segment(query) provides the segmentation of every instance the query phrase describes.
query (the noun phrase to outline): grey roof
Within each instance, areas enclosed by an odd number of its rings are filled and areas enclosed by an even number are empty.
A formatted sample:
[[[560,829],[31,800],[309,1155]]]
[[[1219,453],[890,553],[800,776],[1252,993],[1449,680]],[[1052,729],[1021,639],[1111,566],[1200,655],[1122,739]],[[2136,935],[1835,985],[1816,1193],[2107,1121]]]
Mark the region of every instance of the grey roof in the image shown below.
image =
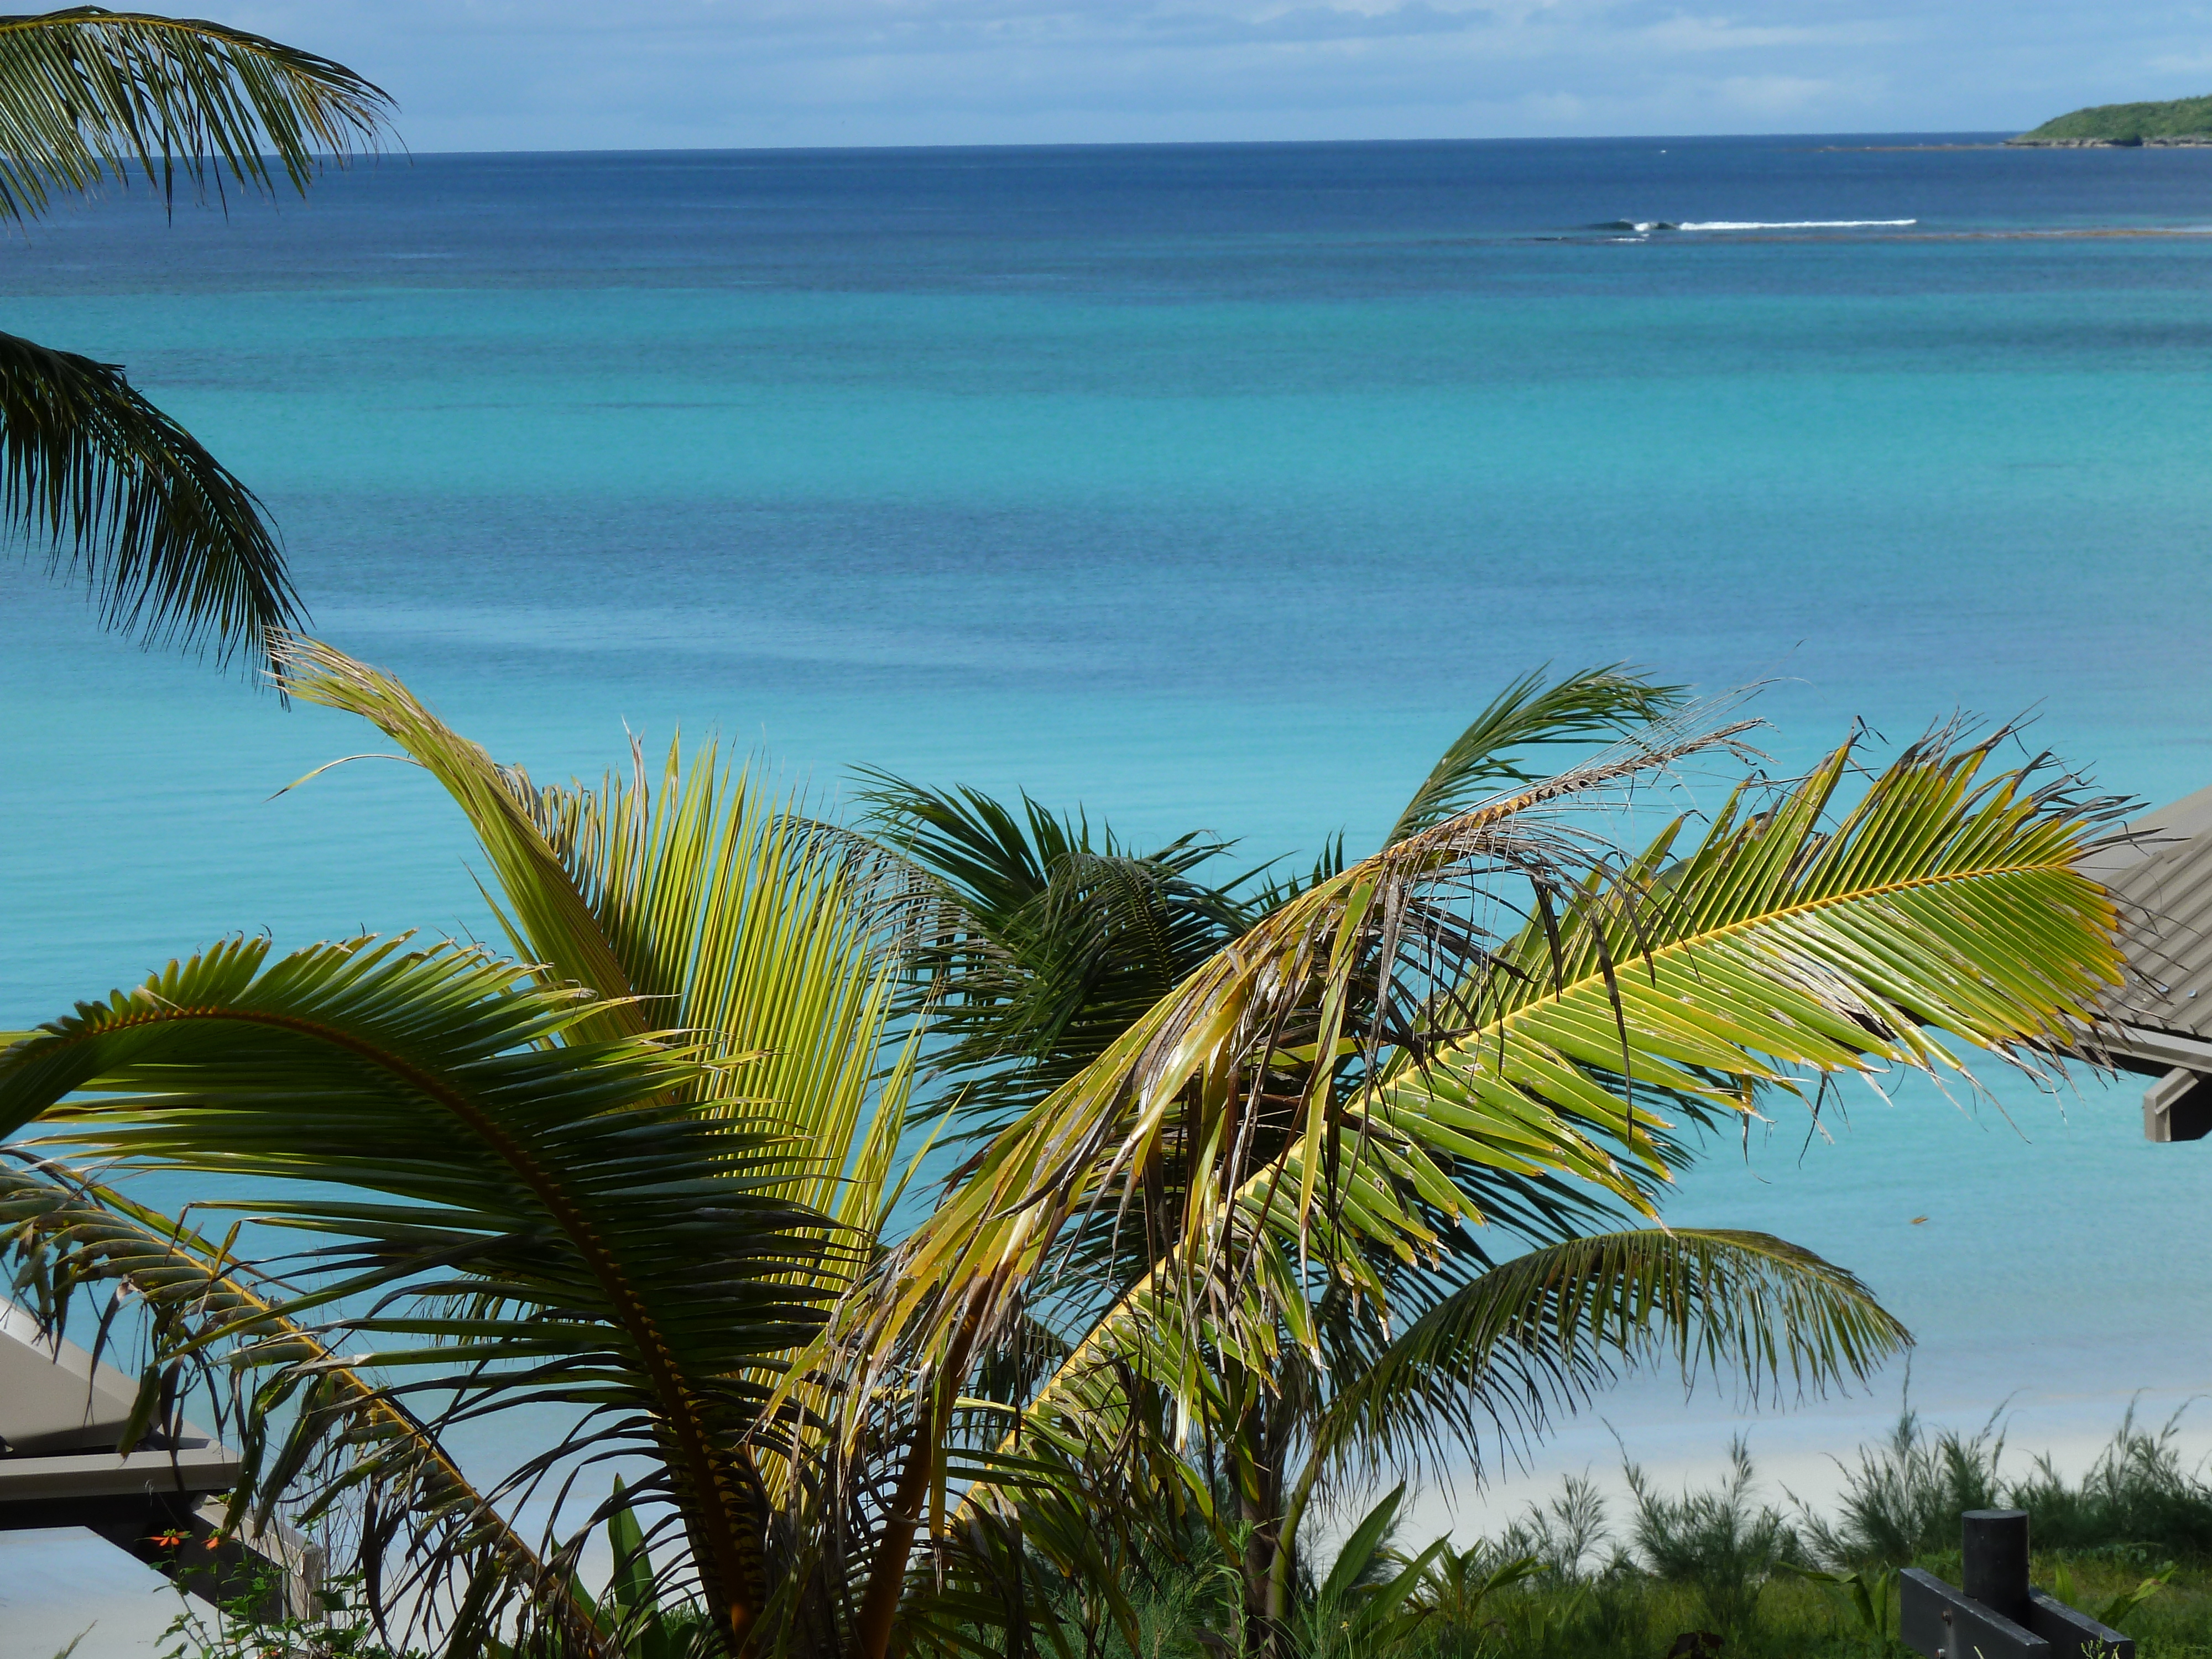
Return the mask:
[[[0,1299],[0,1524],[22,1524],[14,1507],[31,1500],[124,1494],[149,1491],[184,1493],[222,1492],[237,1482],[241,1462],[202,1431],[191,1429],[178,1443],[121,1455],[116,1449],[138,1393],[134,1380],[69,1341],[48,1342],[29,1314]]]
[[[2107,1010],[2119,1024],[2118,1039],[2112,1043],[2114,1056],[2145,1070],[2185,1065],[2212,1071],[2212,787],[2148,812],[2129,824],[2129,839],[2083,860],[2082,868],[2104,884],[2121,907],[2130,981]]]

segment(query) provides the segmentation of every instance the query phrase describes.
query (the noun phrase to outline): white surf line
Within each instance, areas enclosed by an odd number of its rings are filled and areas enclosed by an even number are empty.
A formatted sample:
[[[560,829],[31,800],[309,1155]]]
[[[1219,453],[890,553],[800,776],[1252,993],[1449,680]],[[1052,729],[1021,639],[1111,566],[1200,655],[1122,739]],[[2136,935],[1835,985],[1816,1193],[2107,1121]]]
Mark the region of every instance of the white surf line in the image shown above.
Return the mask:
[[[1681,222],[1669,227],[1679,231],[1745,231],[1748,230],[1910,227],[1918,223],[1916,218],[1838,221],[1762,222]]]

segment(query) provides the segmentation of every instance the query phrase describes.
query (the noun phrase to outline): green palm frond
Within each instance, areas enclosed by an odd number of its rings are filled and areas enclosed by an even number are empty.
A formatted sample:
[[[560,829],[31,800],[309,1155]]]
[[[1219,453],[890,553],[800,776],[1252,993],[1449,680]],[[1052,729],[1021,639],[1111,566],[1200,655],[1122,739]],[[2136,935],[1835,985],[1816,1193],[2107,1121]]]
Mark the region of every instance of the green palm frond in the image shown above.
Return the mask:
[[[547,787],[534,793],[533,817],[622,964],[631,992],[648,1008],[672,1008],[678,1026],[712,1036],[720,1061],[706,1103],[789,1138],[811,1163],[811,1172],[789,1195],[872,1238],[884,1224],[896,1187],[894,1163],[919,1055],[919,1030],[896,1019],[901,957],[895,930],[875,900],[887,882],[896,898],[903,876],[856,839],[826,833],[792,801],[776,799],[748,775],[729,774],[710,741],[686,760],[672,742],[656,777],[636,751],[629,778],[610,772],[597,790]],[[517,927],[518,949],[537,943]]]
[[[278,684],[289,696],[360,715],[377,726],[447,789],[475,831],[504,901],[503,919],[512,934],[527,942],[524,957],[546,965],[556,980],[590,988],[603,998],[580,1030],[595,1039],[638,1035],[655,1025],[676,1026],[675,1010],[648,1010],[636,1000],[625,966],[537,819],[538,793],[520,769],[498,765],[481,746],[452,731],[398,682],[319,641],[295,636],[274,642]]]
[[[138,633],[147,643],[213,641],[222,655],[241,644],[256,666],[264,663],[267,636],[297,622],[301,611],[280,549],[255,496],[184,428],[130,387],[118,368],[0,334],[0,526],[48,548],[52,566],[85,579],[96,594],[104,626]]]
[[[1371,1301],[1326,1291],[1308,1319],[1320,1361],[1292,1350],[1280,1356],[1273,1374],[1307,1459],[1284,1530],[1291,1537],[1316,1483],[1341,1473],[1368,1479],[1387,1466],[1408,1472],[1470,1458],[1480,1480],[1486,1436],[1515,1447],[1530,1444],[1625,1370],[1668,1358],[1689,1386],[1705,1376],[1731,1379],[1755,1401],[1770,1388],[1803,1395],[1865,1379],[1911,1340],[1854,1276],[1797,1246],[1753,1232],[1650,1229],[1589,1235],[1538,1249],[1472,1276],[1447,1271],[1399,1277],[1391,1288],[1414,1318],[1393,1335]],[[1204,1340],[1179,1327],[1176,1304],[1151,1297],[1101,1324],[994,1434],[994,1448],[960,1461],[970,1480],[961,1516],[1007,1483],[1017,1492],[1040,1454],[1079,1468],[1093,1447],[1143,1425],[1127,1393],[1138,1378],[1188,1378],[1201,1410],[1217,1419],[1225,1407],[1212,1375],[1218,1359],[1192,1368]]]
[[[744,776],[732,778],[708,744],[686,765],[672,744],[657,777],[635,750],[629,776],[610,773],[599,789],[541,787],[444,725],[398,681],[316,641],[294,638],[279,647],[280,684],[303,701],[345,710],[369,720],[440,780],[471,822],[498,885],[493,900],[517,952],[559,981],[586,985],[618,1000],[583,1029],[605,1036],[665,1026],[697,1032],[717,1064],[697,1085],[697,1098],[788,1136],[810,1172],[788,1195],[872,1236],[896,1187],[896,1152],[917,1063],[919,1033],[896,1020],[900,943],[876,898],[898,876],[854,837],[834,836]]]
[[[1936,743],[1908,750],[1838,817],[1828,811],[1853,758],[1848,745],[1804,781],[1723,810],[1698,848],[1679,855],[1679,822],[1632,858],[1563,882],[1554,841],[1505,839],[1506,826],[1541,803],[1536,793],[1485,806],[1352,867],[1249,933],[1147,1016],[1100,1062],[1000,1139],[974,1181],[901,1250],[867,1313],[841,1333],[848,1364],[959,1359],[1007,1294],[1049,1295],[1054,1246],[1071,1227],[1114,1224],[1154,1242],[1154,1266],[1102,1310],[1066,1370],[1070,1388],[1091,1367],[1137,1363],[1195,1402],[1210,1354],[1264,1368],[1279,1330],[1310,1346],[1316,1278],[1346,1279],[1388,1308],[1387,1262],[1434,1255],[1449,1225],[1482,1221],[1468,1177],[1490,1167],[1563,1172],[1649,1207],[1642,1181],[1665,1176],[1647,1150],[1662,1106],[1750,1111],[1759,1090],[1898,1066],[1956,1074],[1961,1064],[1943,1033],[2028,1066],[2058,1060],[2119,969],[2112,903],[2075,866],[2112,809],[2017,770],[1984,777],[1989,750]],[[1534,918],[1503,942],[1449,950],[1427,896],[1483,859],[1521,857],[1538,888]],[[1389,1046],[1345,1023],[1363,968]],[[1417,951],[1420,971],[1401,990],[1385,971]]]
[[[597,1633],[568,1595],[566,1577],[550,1567],[465,1474],[429,1425],[276,1306],[286,1293],[226,1247],[55,1160],[0,1146],[0,1259],[11,1262],[10,1292],[58,1336],[64,1334],[73,1303],[107,1285],[128,1291],[98,1310],[102,1344],[125,1309],[146,1310],[153,1317],[148,1372],[181,1371],[209,1334],[249,1325],[257,1343],[279,1339],[296,1352],[292,1369],[307,1377],[281,1443],[258,1433],[246,1443],[246,1476],[232,1495],[228,1521],[234,1526],[250,1508],[257,1526],[268,1525],[300,1472],[318,1464],[328,1474],[312,1502],[289,1512],[308,1527],[343,1499],[359,1500],[361,1530],[394,1537],[399,1600],[440,1596],[452,1611],[474,1610],[474,1623],[447,1629],[447,1641],[462,1649],[508,1612],[550,1613],[577,1649],[589,1649]],[[145,1390],[146,1398],[182,1401],[188,1391],[175,1376]],[[434,1562],[458,1564],[458,1583],[434,1582],[421,1571]],[[210,1399],[220,1414],[226,1404],[218,1392]]]
[[[863,774],[872,830],[913,866],[935,901],[911,957],[917,994],[933,1014],[932,1074],[953,1085],[960,1113],[981,1133],[993,1133],[1092,1062],[1113,1039],[1252,920],[1233,892],[1243,878],[1212,885],[1195,873],[1228,847],[1194,833],[1147,854],[1131,848],[1080,812],[1056,815],[1024,794],[1018,811],[973,789],[933,791],[873,770]]]
[[[1316,1467],[1368,1474],[1383,1462],[1402,1468],[1478,1449],[1486,1431],[1525,1440],[1540,1436],[1558,1410],[1576,1407],[1626,1368],[1662,1360],[1674,1364],[1686,1386],[1705,1377],[1732,1379],[1753,1400],[1770,1388],[1803,1395],[1865,1379],[1911,1340],[1854,1275],[1797,1245],[1752,1231],[1650,1229],[1595,1235],[1544,1248],[1505,1262],[1444,1293],[1394,1338],[1338,1368],[1339,1385],[1310,1431]]]
[[[130,1163],[284,1184],[281,1194],[231,1202],[258,1226],[288,1229],[324,1243],[304,1261],[313,1281],[275,1305],[331,1348],[337,1337],[378,1345],[350,1364],[393,1398],[445,1396],[432,1424],[526,1403],[582,1407],[581,1421],[524,1465],[504,1490],[525,1494],[563,1462],[629,1450],[654,1458],[660,1498],[682,1515],[696,1577],[725,1636],[740,1645],[767,1596],[766,1516],[753,1443],[771,1430],[764,1365],[805,1341],[853,1266],[823,1239],[823,1218],[775,1195],[793,1156],[757,1127],[693,1109],[702,1060],[652,1038],[581,1036],[594,1005],[589,992],[549,987],[475,949],[411,948],[402,939],[317,946],[272,961],[265,942],[226,944],[51,1024],[0,1054],[0,1134],[42,1117],[59,1140]],[[234,1341],[234,1363],[269,1373],[254,1396],[264,1410],[313,1385],[319,1368],[246,1312],[198,1339]]]
[[[374,150],[385,136],[392,104],[387,94],[341,64],[246,32],[206,21],[81,7],[40,15],[0,17],[0,214],[21,220],[46,211],[56,194],[83,192],[133,168],[169,197],[179,172],[196,190],[224,180],[258,191],[272,188],[270,159],[302,191],[325,156],[342,161],[358,150]]]
[[[1488,905],[1490,884],[1516,872],[1593,872],[1603,855],[1601,842],[1546,817],[1542,809],[1607,789],[1729,741],[1734,728],[1685,735],[1591,764],[1448,822],[1309,890],[1216,954],[1115,1040],[1102,1058],[1001,1134],[978,1158],[975,1175],[896,1254],[874,1299],[841,1338],[870,1370],[911,1343],[933,1356],[968,1344],[997,1316],[990,1299],[1031,1285],[1067,1228],[1085,1217],[1128,1218],[1162,1267],[1161,1291],[1180,1296],[1200,1271],[1237,1258],[1245,1278],[1274,1266],[1266,1243],[1281,1218],[1295,1237],[1340,1224],[1401,1253],[1434,1248],[1437,1234],[1421,1210],[1455,1218],[1468,1210],[1438,1157],[1464,1166],[1566,1175],[1649,1210],[1649,1198],[1614,1149],[1663,1176],[1655,1143],[1616,1101],[1577,1097],[1565,1110],[1534,1094],[1507,1109],[1454,1115],[1434,1156],[1395,1122],[1349,1116],[1336,1097],[1346,1067],[1377,1066],[1389,1040],[1417,1037],[1443,962],[1455,956],[1469,969],[1501,947],[1471,912]],[[1320,1218],[1315,1201],[1327,1165],[1332,1213]],[[1360,1158],[1330,1156],[1356,1143]]]
[[[1685,702],[1685,687],[1654,684],[1641,671],[1619,664],[1571,672],[1551,684],[1547,669],[1534,670],[1510,684],[1481,711],[1440,757],[1384,838],[1382,846],[1394,845],[1463,811],[1485,794],[1537,779],[1520,751],[1623,737],[1673,714]]]
[[[720,766],[711,744],[684,763],[673,744],[656,775],[635,749],[629,776],[610,774],[599,789],[539,787],[447,728],[397,681],[313,641],[292,640],[280,651],[283,685],[297,696],[365,717],[438,778],[471,820],[497,885],[491,897],[519,952],[556,980],[610,989],[625,1000],[578,1025],[578,1035],[611,1038],[650,1020],[690,1031],[716,1063],[683,1093],[691,1108],[749,1126],[790,1149],[789,1174],[772,1190],[823,1212],[856,1259],[875,1249],[905,1180],[896,1159],[926,1028],[902,1009],[899,993],[913,898],[905,866],[854,836],[832,831]],[[798,1353],[801,1342],[758,1368],[781,1379],[796,1440],[758,1447],[761,1488],[802,1540],[825,1538],[862,1561],[880,1509],[865,1455],[832,1453],[828,1474],[805,1425],[835,1414],[839,1402]],[[812,1620],[833,1620],[839,1565],[831,1560],[787,1562],[785,1577]]]

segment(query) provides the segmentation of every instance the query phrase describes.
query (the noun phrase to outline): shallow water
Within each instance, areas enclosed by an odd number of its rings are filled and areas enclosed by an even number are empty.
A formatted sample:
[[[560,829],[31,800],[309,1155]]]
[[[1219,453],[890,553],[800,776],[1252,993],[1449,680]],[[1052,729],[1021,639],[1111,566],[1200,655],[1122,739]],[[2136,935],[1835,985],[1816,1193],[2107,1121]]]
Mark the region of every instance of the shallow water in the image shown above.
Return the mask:
[[[1797,767],[1863,717],[1895,740],[1959,709],[2039,715],[2031,735],[2122,791],[2162,800],[2210,783],[2212,527],[2212,152],[1869,149],[1794,139],[419,158],[325,179],[311,204],[162,213],[143,191],[66,214],[0,252],[8,330],[119,362],[266,496],[322,635],[402,674],[460,727],[543,775],[593,774],[623,754],[625,732],[709,732],[828,797],[860,763],[1086,806],[1139,839],[1205,826],[1263,856],[1377,836],[1442,746],[1503,682],[1530,666],[1631,659],[1711,690],[1759,680],[1775,766]],[[0,1027],[40,1019],[229,931],[270,929],[284,945],[355,930],[484,928],[455,818],[419,773],[372,760],[272,801],[274,790],[374,734],[95,634],[74,594],[1,567]],[[1694,1175],[1674,1218],[1771,1227],[1857,1268],[1922,1336],[1914,1390],[1933,1413],[1972,1422],[2016,1393],[2023,1444],[2106,1430],[2136,1387],[2179,1398],[2212,1376],[2202,1150],[2141,1143],[2135,1090],[2088,1083],[2065,1110],[2005,1087],[2020,1131],[1911,1089],[1802,1154],[1802,1121]],[[1604,1408],[1654,1466],[1718,1454],[1731,1408],[1639,1385]],[[1894,1398],[1765,1424],[1776,1447],[1848,1443]],[[1614,1456],[1594,1424],[1546,1453],[1546,1469]]]

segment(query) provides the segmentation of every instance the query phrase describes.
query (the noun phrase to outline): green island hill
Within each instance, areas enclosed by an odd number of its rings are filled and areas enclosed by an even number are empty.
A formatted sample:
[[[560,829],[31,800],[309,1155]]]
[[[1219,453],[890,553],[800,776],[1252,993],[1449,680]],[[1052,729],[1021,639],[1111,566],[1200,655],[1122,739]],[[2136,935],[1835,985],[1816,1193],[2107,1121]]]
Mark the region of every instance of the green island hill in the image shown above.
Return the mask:
[[[2159,102],[2138,102],[2086,107],[2060,117],[2006,142],[2014,146],[2072,148],[2107,147],[2163,147],[2212,145],[2212,95]]]

